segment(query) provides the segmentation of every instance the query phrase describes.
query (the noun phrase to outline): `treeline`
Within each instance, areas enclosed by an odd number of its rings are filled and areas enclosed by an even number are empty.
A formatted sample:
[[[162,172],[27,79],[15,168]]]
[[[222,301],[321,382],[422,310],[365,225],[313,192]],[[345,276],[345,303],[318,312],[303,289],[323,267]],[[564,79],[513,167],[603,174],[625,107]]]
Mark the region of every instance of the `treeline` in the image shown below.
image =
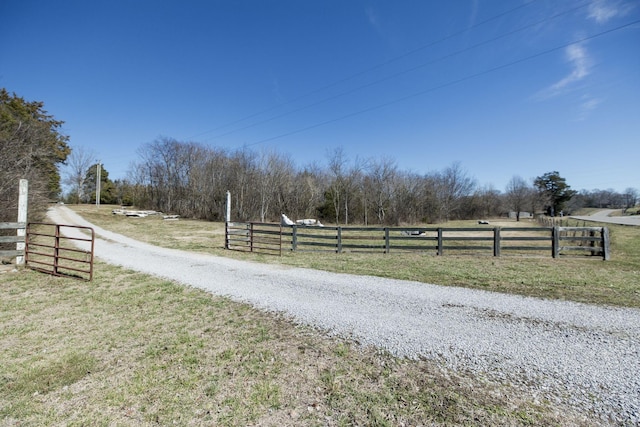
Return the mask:
[[[585,207],[600,208],[623,209],[627,209],[636,206],[640,200],[638,191],[634,188],[628,188],[622,193],[620,193],[610,189],[606,190],[594,189],[596,190],[583,190],[577,193],[571,200],[571,206],[575,208]]]
[[[502,192],[492,187],[481,187],[456,162],[440,171],[418,174],[400,170],[392,159],[357,159],[349,161],[340,148],[327,154],[325,167],[314,165],[298,168],[288,155],[276,152],[234,151],[164,138],[143,145],[138,151],[139,159],[131,167],[128,179],[112,181],[102,165],[95,163],[96,155],[81,148],[74,149],[68,159],[65,181],[69,188],[64,200],[70,203],[94,203],[96,195],[97,170],[100,170],[100,202],[108,204],[134,205],[187,217],[223,221],[227,190],[232,194],[232,220],[278,221],[282,212],[295,219],[314,217],[328,223],[349,224],[391,224],[433,223],[456,219],[472,219],[489,218],[514,213],[526,212],[553,215],[570,214],[583,207],[622,208],[635,206],[638,200],[638,191],[631,187],[621,194],[611,190],[573,191],[556,170],[529,180],[514,175]]]
[[[349,161],[340,148],[327,155],[327,166],[323,168],[316,165],[298,168],[288,155],[275,152],[258,152],[247,150],[230,151],[190,142],[182,142],[168,138],[160,138],[139,148],[139,161],[133,165],[130,175],[130,187],[119,191],[139,207],[195,218],[214,220],[224,220],[226,192],[230,191],[232,199],[232,220],[278,221],[282,212],[294,219],[317,217],[327,223],[348,224],[392,224],[427,222],[432,223],[456,219],[495,217],[509,210],[509,198],[492,187],[481,187],[456,163],[440,171],[423,174],[401,171],[393,159],[357,159]],[[532,191],[527,193],[526,210],[543,208],[543,201],[537,192]]]
[[[422,176],[401,172],[392,160],[376,160],[348,162],[341,150],[337,150],[330,156],[327,170],[314,165],[298,169],[290,157],[282,153],[242,150],[230,152],[222,149],[163,138],[143,146],[140,150],[140,160],[134,167],[135,198],[137,205],[190,217],[217,220],[224,219],[226,191],[230,191],[232,199],[232,219],[240,220],[278,221],[282,212],[293,218],[315,217],[331,223],[348,224],[352,223],[377,224],[443,220],[478,215],[488,216],[496,213],[496,201],[491,199],[497,192],[476,193],[475,182],[456,164],[440,172]]]
[[[288,155],[272,151],[258,152],[244,149],[233,151],[167,138],[160,138],[139,148],[139,160],[132,165],[128,182],[120,182],[113,186],[113,195],[143,208],[178,214],[185,217],[223,221],[227,189],[232,195],[232,220],[278,221],[283,212],[293,219],[318,218],[327,223],[346,224],[381,224],[390,225],[443,222],[455,219],[475,219],[496,217],[512,212],[544,212],[551,215],[568,214],[584,206],[609,207],[628,207],[636,204],[638,198],[636,189],[629,189],[622,195],[614,196],[610,190],[608,199],[600,196],[601,191],[576,193],[555,170],[528,181],[518,176],[513,177],[503,192],[491,187],[481,186],[456,162],[440,171],[421,174],[399,170],[393,158],[348,160],[340,147],[326,155],[326,166],[311,165],[299,169]]]

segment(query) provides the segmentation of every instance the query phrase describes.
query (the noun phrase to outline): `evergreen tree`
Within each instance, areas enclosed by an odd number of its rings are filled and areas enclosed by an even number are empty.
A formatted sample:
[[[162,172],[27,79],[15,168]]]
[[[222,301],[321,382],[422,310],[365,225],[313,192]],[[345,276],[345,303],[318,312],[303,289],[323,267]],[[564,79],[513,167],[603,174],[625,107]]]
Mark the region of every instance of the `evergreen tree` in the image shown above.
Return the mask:
[[[83,191],[85,198],[84,202],[89,203],[95,202],[96,198],[96,188],[98,167],[100,167],[100,204],[113,204],[117,203],[117,198],[116,189],[114,183],[109,179],[107,171],[102,164],[96,163],[88,168],[85,177]]]
[[[68,137],[61,133],[60,128],[64,122],[57,120],[43,109],[44,103],[36,101],[27,101],[1,87],[0,92],[0,217],[13,218],[17,203],[18,179],[25,179],[29,180],[29,204],[31,217],[41,215],[46,208],[47,202],[57,198],[60,193],[60,175],[57,167],[64,162],[69,154]]]
[[[547,210],[550,216],[554,216],[560,214],[563,210],[565,205],[576,193],[576,191],[572,190],[564,178],[561,177],[558,171],[553,171],[538,177],[534,180],[534,185],[540,192],[544,196],[547,203]]]

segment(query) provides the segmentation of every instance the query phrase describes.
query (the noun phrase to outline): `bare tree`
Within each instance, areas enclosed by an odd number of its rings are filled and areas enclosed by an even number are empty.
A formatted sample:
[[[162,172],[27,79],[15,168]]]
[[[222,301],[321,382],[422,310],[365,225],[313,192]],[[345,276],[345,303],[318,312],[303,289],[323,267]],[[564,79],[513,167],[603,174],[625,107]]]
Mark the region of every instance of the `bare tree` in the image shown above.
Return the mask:
[[[398,173],[396,177],[395,192],[394,198],[395,214],[394,223],[399,224],[403,221],[411,224],[415,224],[423,219],[423,213],[421,197],[422,178],[418,175],[414,173]]]
[[[322,204],[324,200],[324,189],[326,186],[326,173],[316,164],[305,167],[302,171],[298,171],[293,179],[295,182],[295,188],[291,193],[292,203],[289,208],[294,216],[301,218],[307,218],[316,216],[319,208]]]
[[[635,206],[638,200],[638,190],[630,187],[625,189],[623,196],[625,209],[627,209],[631,208]]]
[[[265,222],[268,216],[270,207],[275,204],[279,207],[284,207],[289,192],[288,190],[292,184],[293,168],[293,164],[290,157],[278,153],[274,151],[261,153],[258,162],[258,174],[256,185],[259,193],[260,209],[260,221]]]
[[[329,171],[332,181],[330,186],[327,191],[332,203],[335,215],[335,220],[338,225],[340,222],[340,216],[343,206],[345,210],[345,224],[348,224],[348,205],[345,201],[345,195],[346,177],[345,179],[347,160],[343,147],[336,147],[332,153],[329,153]]]
[[[279,215],[284,212],[291,212],[297,210],[295,193],[299,190],[294,180],[297,174],[297,171],[294,162],[289,154],[277,154],[272,162],[273,166],[276,170],[272,187],[274,203],[274,215]]]
[[[85,180],[88,170],[96,161],[96,156],[93,151],[82,146],[72,147],[71,153],[67,159],[67,163],[64,169],[64,184],[70,186],[70,200],[76,203],[85,203],[89,201],[85,196],[83,188],[85,187]]]
[[[490,185],[486,185],[475,189],[476,190],[469,196],[464,197],[460,213],[460,217],[465,218],[489,218],[499,216],[502,211],[502,198],[500,192]]]
[[[473,191],[475,187],[475,182],[462,168],[459,162],[456,162],[437,175],[436,197],[440,211],[439,219],[447,221],[458,213],[462,205],[463,198],[470,195]]]
[[[390,158],[382,158],[384,159],[371,161],[368,169],[371,186],[370,185],[371,197],[374,203],[374,207],[377,219],[379,224],[385,224],[387,215],[392,208],[395,195],[395,188],[397,172],[397,167],[395,161]]]
[[[211,220],[219,220],[224,218],[224,214],[226,199],[226,191],[231,189],[229,178],[229,172],[230,166],[229,155],[224,149],[205,147],[199,156],[199,160],[192,173],[192,177],[190,183],[190,191],[195,204],[195,217]]]
[[[253,207],[257,205],[258,198],[254,191],[255,185],[255,179],[257,175],[257,162],[255,153],[244,149],[234,153],[229,159],[229,168],[227,180],[228,185],[228,189],[231,193],[233,198],[233,210],[232,215],[239,220],[246,220],[256,217],[254,213],[258,210]]]
[[[516,220],[520,222],[520,214],[531,201],[534,191],[533,187],[525,180],[521,177],[517,175],[514,175],[507,185],[505,191],[506,195],[506,199],[510,208],[516,213]]]

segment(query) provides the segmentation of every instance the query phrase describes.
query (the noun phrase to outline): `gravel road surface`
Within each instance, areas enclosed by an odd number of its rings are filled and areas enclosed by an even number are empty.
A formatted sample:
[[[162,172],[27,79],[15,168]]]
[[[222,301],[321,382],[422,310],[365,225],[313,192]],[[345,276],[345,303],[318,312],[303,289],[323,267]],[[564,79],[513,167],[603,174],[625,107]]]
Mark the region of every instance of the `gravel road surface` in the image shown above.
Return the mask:
[[[491,379],[527,388],[540,398],[568,403],[582,410],[593,410],[604,424],[640,425],[640,310],[597,306],[561,301],[544,300],[475,290],[364,276],[358,276],[255,263],[156,247],[95,227],[98,236],[95,246],[96,256],[106,262],[167,278],[270,311],[283,313],[302,323],[316,326],[332,334],[352,338],[363,344],[376,346],[401,357],[434,359],[453,369],[470,370]],[[49,211],[50,220],[60,224],[92,225],[64,206],[57,206]]]
[[[640,215],[630,216],[608,216],[617,210],[610,209],[608,210],[604,210],[598,211],[588,216],[571,216],[571,218],[586,221],[591,221],[607,223],[616,224],[627,225],[640,226]]]

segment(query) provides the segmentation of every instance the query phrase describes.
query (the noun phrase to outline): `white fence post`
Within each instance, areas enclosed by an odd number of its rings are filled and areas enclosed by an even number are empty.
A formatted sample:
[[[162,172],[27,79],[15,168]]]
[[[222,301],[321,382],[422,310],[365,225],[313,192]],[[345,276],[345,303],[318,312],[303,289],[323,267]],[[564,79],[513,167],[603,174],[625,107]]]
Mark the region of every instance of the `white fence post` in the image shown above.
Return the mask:
[[[25,179],[20,179],[19,184],[18,214],[17,222],[22,224],[26,227],[27,218],[28,202],[28,181]],[[17,228],[17,236],[24,238],[26,234],[26,228]],[[24,251],[25,247],[25,242],[17,242],[16,245],[16,250],[20,250]],[[24,264],[24,256],[18,256],[16,259],[16,264],[20,265]]]
[[[231,211],[231,195],[230,191],[227,191],[226,194],[225,218],[225,249],[230,249],[230,237],[229,233],[230,233]]]

